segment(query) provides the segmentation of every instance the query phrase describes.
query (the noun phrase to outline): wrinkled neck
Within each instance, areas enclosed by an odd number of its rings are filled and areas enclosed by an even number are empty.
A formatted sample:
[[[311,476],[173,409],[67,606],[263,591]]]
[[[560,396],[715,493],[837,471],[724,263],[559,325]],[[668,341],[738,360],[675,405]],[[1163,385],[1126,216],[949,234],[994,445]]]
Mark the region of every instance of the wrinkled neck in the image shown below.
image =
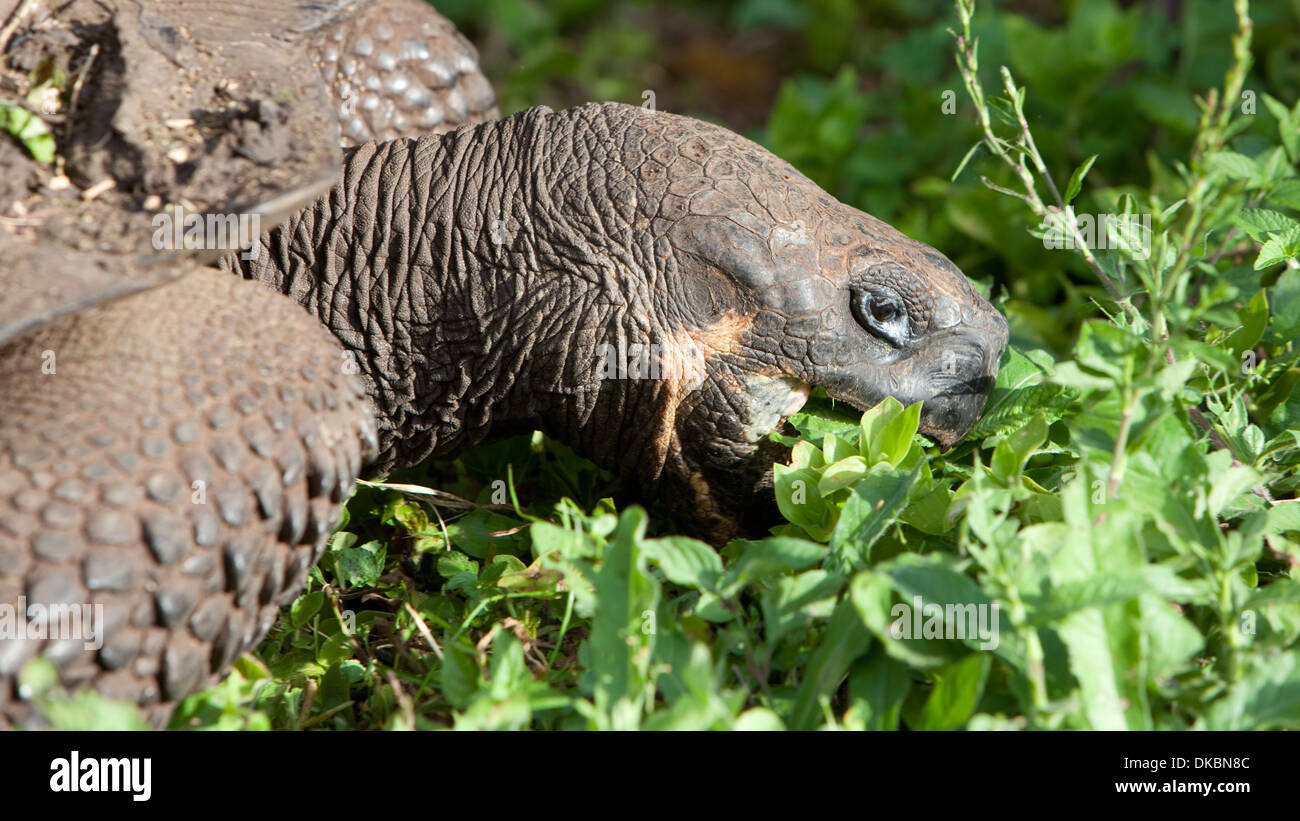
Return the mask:
[[[556,177],[576,164],[565,156],[571,141],[552,121],[562,116],[540,108],[522,115],[443,135],[362,145],[347,157],[341,181],[321,200],[262,238],[255,260],[230,257],[225,264],[297,300],[329,327],[347,351],[339,367],[355,369],[365,382],[380,425],[380,450],[368,469],[375,474],[455,451],[497,431],[538,427],[566,439],[597,460],[608,463],[606,451],[626,452],[640,445],[591,428],[597,409],[619,416],[638,403],[626,385],[591,380],[597,365],[593,351],[611,323],[626,320],[628,295],[621,292],[632,278],[608,275],[610,251],[590,239],[594,232],[560,216],[573,211],[573,204],[554,201]],[[644,425],[628,437],[649,437]]]

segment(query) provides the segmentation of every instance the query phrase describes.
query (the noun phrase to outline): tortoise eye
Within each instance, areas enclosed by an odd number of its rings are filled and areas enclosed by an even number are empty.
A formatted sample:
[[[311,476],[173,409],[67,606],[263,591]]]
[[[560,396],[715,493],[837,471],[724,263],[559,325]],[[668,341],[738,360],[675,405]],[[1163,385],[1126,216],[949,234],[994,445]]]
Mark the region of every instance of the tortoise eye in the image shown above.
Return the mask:
[[[890,291],[882,289],[857,293],[851,304],[852,312],[857,321],[864,329],[897,347],[902,347],[907,343],[910,333],[906,310],[901,300]]]
[[[883,323],[891,322],[900,312],[899,306],[892,300],[882,295],[874,294],[868,298],[868,308],[873,318],[877,321]]]

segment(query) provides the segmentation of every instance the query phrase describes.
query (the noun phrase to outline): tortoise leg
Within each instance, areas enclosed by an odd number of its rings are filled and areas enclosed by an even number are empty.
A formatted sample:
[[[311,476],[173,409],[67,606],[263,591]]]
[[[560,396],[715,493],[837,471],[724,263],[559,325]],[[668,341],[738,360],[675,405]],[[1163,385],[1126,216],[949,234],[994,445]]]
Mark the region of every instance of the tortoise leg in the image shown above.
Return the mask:
[[[0,724],[40,724],[16,690],[16,674],[27,660],[40,654],[56,663],[65,687],[92,686],[106,696],[136,701],[157,725],[166,722],[175,701],[213,682],[271,627],[280,605],[295,595],[320,552],[376,436],[373,413],[335,338],[299,305],[259,285],[209,269],[198,269],[167,285],[63,318],[0,348],[0,605],[27,606],[74,605],[91,620],[77,637],[33,635],[0,641]]]

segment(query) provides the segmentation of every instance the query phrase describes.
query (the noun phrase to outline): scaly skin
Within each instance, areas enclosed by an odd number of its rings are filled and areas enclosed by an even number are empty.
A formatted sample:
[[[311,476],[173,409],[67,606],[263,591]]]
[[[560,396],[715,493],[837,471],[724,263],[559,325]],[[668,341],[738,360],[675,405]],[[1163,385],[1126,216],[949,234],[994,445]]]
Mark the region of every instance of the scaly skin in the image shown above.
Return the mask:
[[[331,86],[344,146],[354,146],[370,140],[388,140],[420,133],[442,133],[469,124],[497,119],[494,91],[479,69],[476,50],[448,21],[420,0],[386,0],[368,5],[342,25],[334,27],[315,44],[311,54],[326,83]]]
[[[36,718],[17,696],[15,675],[25,661],[40,652],[58,664],[65,686],[92,686],[103,694],[139,702],[157,725],[165,722],[175,701],[216,681],[238,654],[252,647],[269,629],[281,605],[298,593],[376,437],[373,415],[335,340],[299,307],[264,289],[209,269],[198,269],[171,284],[60,319],[0,350],[0,603],[103,605],[102,647],[88,650],[81,640],[0,639],[0,724],[30,724]]]
[[[982,407],[1006,339],[1006,323],[944,256],[868,215],[836,202],[781,159],[724,129],[690,119],[616,104],[593,104],[557,113],[543,108],[447,135],[363,146],[347,161],[343,179],[327,197],[264,239],[257,261],[227,260],[227,264],[307,305],[356,356],[380,422],[380,449],[371,469],[380,473],[478,442],[493,431],[540,427],[604,466],[640,479],[642,493],[672,498],[682,519],[719,542],[739,532],[752,505],[771,511],[770,495],[759,498],[773,453],[761,443],[782,417],[799,408],[810,384],[826,384],[832,395],[865,409],[889,394],[906,402],[926,400],[921,429],[949,446],[970,429]],[[602,343],[614,350],[651,345],[662,379],[605,379]],[[907,316],[901,335],[867,327],[855,314],[854,302],[872,293],[890,293]]]

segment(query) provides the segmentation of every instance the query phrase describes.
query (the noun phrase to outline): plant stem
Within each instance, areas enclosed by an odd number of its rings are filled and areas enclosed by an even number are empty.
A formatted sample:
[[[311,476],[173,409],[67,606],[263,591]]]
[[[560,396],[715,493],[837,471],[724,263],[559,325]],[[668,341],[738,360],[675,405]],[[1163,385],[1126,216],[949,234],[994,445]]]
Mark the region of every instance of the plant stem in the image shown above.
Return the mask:
[[[957,64],[967,91],[974,104],[983,136],[982,141],[991,153],[1009,166],[1017,176],[1024,190],[1024,195],[995,185],[985,178],[981,178],[985,185],[994,190],[1022,199],[1040,220],[1058,223],[1068,231],[1071,246],[1078,251],[1105,288],[1111,299],[1129,316],[1140,320],[1140,314],[1115,281],[1102,268],[1079,230],[1073,210],[1065,201],[1050,174],[1033,138],[1023,110],[1023,96],[1006,67],[1001,67],[1004,88],[1015,115],[1019,132],[1017,156],[1013,157],[1007,142],[994,133],[982,87],[978,78],[978,40],[971,35],[970,25],[974,10],[974,0],[956,0],[962,31],[957,37],[958,51]],[[1034,170],[1042,176],[1056,205],[1052,208],[1045,204],[1036,190]],[[1026,154],[1035,168],[1030,170],[1024,159]]]

